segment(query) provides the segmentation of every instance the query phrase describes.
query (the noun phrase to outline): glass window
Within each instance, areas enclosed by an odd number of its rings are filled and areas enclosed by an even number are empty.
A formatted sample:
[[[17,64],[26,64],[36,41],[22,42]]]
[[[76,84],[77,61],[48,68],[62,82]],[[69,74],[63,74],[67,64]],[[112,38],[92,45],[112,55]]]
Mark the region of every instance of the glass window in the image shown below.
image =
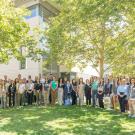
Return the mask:
[[[24,58],[20,60],[20,70],[25,69],[26,69],[26,58]],[[20,51],[20,53],[23,54],[23,48],[21,46]]]
[[[24,17],[27,19],[29,19],[38,15],[38,13],[37,6],[39,5],[34,5],[28,8],[28,11],[29,9],[31,13],[29,14],[31,15]]]
[[[25,58],[21,60],[20,63],[20,70],[25,69],[26,69],[26,58]]]

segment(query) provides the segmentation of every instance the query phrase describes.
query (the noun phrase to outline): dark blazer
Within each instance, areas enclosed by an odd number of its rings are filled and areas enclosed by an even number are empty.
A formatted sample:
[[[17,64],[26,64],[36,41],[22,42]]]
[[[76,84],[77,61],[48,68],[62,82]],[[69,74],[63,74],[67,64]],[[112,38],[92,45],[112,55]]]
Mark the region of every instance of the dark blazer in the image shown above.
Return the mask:
[[[85,84],[85,95],[86,97],[91,95],[91,84],[87,85],[89,84]]]
[[[72,85],[70,83],[69,90],[67,84],[68,83],[65,83],[63,89],[64,87],[64,98],[68,98],[66,97],[71,96],[72,89]]]
[[[16,92],[16,85],[9,85],[8,91],[9,95],[13,95],[12,94],[14,95]]]

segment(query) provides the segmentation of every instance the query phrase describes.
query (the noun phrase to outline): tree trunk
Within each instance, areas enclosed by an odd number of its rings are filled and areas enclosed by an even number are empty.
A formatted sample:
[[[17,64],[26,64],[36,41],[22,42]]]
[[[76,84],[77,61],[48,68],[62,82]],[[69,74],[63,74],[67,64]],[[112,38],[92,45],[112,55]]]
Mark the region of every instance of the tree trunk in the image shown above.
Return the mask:
[[[104,74],[104,60],[103,59],[105,58],[102,57],[99,62],[99,67],[100,73],[99,71],[100,78],[103,78]]]

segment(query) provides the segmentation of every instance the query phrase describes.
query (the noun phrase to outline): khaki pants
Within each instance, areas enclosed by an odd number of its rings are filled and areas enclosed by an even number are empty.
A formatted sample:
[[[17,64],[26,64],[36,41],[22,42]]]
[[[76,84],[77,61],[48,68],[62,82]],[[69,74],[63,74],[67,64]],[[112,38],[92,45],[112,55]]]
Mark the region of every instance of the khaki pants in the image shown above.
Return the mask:
[[[128,103],[129,101],[129,108],[130,114],[135,114],[135,99],[129,99]]]
[[[2,95],[1,100],[1,106],[2,108],[6,108],[6,95]]]
[[[18,93],[18,103],[21,107],[24,103],[24,93]]]
[[[55,90],[51,90],[51,105],[55,105],[56,101],[56,95],[57,91]]]
[[[48,105],[49,101],[49,91],[44,91],[44,104],[47,105]]]
[[[41,100],[41,95],[40,97],[41,93],[40,95],[41,92],[39,91],[35,91],[36,98],[36,102],[38,106],[39,105]]]
[[[16,93],[16,99],[15,103],[16,101],[16,106],[20,106],[19,95],[19,93]]]
[[[84,105],[84,93],[82,89],[80,89],[78,95],[79,93],[79,104],[80,106]]]
[[[58,91],[58,101],[59,105],[62,105],[63,103],[63,88],[59,88]]]

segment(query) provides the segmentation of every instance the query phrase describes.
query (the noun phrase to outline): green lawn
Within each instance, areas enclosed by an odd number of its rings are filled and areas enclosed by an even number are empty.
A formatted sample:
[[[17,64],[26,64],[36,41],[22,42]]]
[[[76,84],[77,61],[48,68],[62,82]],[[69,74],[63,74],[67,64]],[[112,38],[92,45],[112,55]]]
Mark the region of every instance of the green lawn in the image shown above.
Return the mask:
[[[61,107],[57,106],[55,107],[27,107],[16,109],[17,108],[10,109],[0,110],[0,135],[135,135],[135,119],[130,119],[126,116],[120,114],[116,112],[103,110],[101,109],[96,109],[89,107],[77,107],[73,106],[69,107]]]

